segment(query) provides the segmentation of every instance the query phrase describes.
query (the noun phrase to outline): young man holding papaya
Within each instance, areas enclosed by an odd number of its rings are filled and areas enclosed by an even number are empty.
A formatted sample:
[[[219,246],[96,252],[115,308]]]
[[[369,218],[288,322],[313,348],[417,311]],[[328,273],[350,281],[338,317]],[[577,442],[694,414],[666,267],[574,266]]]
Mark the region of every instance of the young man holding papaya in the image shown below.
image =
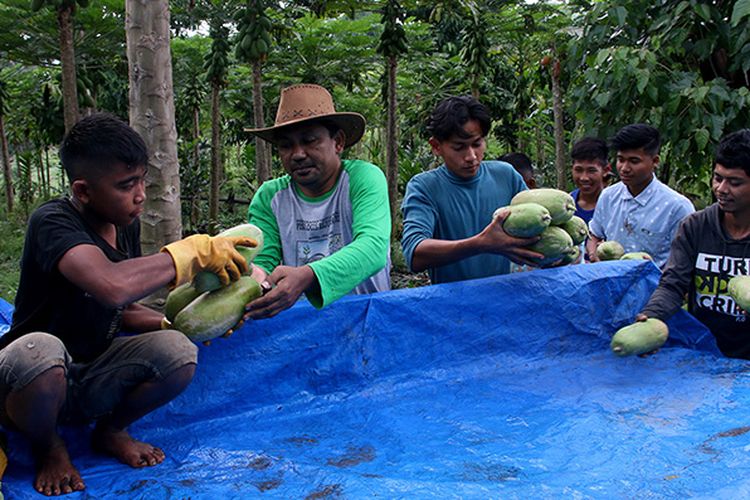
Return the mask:
[[[746,311],[742,311],[727,292],[727,283],[735,275],[750,275],[750,128],[728,134],[721,140],[716,152],[711,188],[718,202],[690,215],[682,222],[672,243],[669,259],[657,287],[641,314],[636,317],[639,322],[653,317],[665,321],[679,309],[687,295],[688,311],[709,328],[715,337],[720,350],[728,357],[750,359],[750,319]]]
[[[7,429],[18,431],[29,440],[36,463],[35,490],[49,496],[83,490],[85,485],[57,431],[57,423],[97,421],[90,438],[93,448],[133,467],[154,466],[165,459],[163,450],[132,438],[126,429],[130,424],[176,397],[192,380],[196,363],[196,347],[180,332],[162,329],[163,315],[133,302],[168,284],[174,286],[190,280],[201,269],[216,272],[225,283],[238,278],[248,265],[233,245],[256,245],[250,238],[212,238],[199,234],[165,246],[159,254],[141,257],[139,216],[143,210],[148,155],[142,138],[129,126],[113,116],[101,113],[84,118],[68,132],[60,149],[60,158],[71,183],[71,195],[40,206],[30,217],[22,258],[20,282],[10,331],[0,338],[0,423]],[[143,333],[131,336],[117,336],[120,330]]]
[[[433,153],[442,158],[444,163],[436,169],[418,174],[409,181],[402,205],[404,225],[401,244],[406,261],[412,271],[428,270],[432,284],[479,278],[510,273],[510,260],[520,264],[533,265],[531,259],[543,256],[524,247],[536,242],[539,238],[518,238],[508,235],[503,229],[503,222],[509,213],[493,218],[495,210],[508,205],[515,194],[527,188],[520,174],[509,163],[494,161],[483,161],[486,145],[485,139],[490,130],[491,120],[487,108],[471,96],[453,96],[442,100],[433,111],[427,123]]]
[[[597,262],[596,249],[602,241],[611,240],[619,242],[626,252],[647,252],[658,267],[663,268],[667,260],[670,245],[679,224],[688,214],[695,212],[692,203],[686,198],[658,180],[654,173],[659,163],[660,135],[657,129],[649,125],[640,123],[628,125],[618,131],[611,141],[612,148],[616,151],[616,165],[621,181],[604,189],[597,203],[595,212],[589,226],[590,234],[586,249],[592,262]]]
[[[249,208],[249,222],[258,226],[264,233],[264,248],[253,261],[253,275],[268,293],[248,304],[246,318],[260,319],[273,316],[292,306],[303,292],[314,307],[321,308],[349,293],[362,294],[390,289],[390,217],[387,186],[384,174],[376,165],[359,160],[341,160],[343,150],[359,141],[365,131],[365,118],[356,113],[336,112],[330,92],[318,85],[301,84],[283,88],[274,126],[247,131],[275,145],[287,175],[264,183],[254,195]]]

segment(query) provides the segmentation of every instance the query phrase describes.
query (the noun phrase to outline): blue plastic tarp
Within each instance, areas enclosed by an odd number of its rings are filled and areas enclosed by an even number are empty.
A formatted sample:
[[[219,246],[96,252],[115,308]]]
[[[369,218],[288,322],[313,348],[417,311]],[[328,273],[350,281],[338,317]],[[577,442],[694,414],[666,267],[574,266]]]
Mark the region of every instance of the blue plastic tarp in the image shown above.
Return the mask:
[[[708,331],[683,311],[670,321],[670,341],[652,357],[617,358],[608,350],[611,333],[632,321],[655,287],[660,273],[651,262],[622,261],[535,271],[472,281],[345,298],[319,312],[304,302],[272,319],[247,324],[233,336],[201,348],[198,371],[191,386],[172,402],[133,425],[132,435],[162,447],[168,456],[163,464],[136,470],[88,451],[88,429],[63,429],[73,460],[83,475],[87,489],[68,498],[141,498],[145,499],[288,498],[738,498],[750,496],[750,379],[747,362],[720,356]],[[4,488],[7,498],[40,498],[32,489],[33,463],[20,438],[13,434]]]

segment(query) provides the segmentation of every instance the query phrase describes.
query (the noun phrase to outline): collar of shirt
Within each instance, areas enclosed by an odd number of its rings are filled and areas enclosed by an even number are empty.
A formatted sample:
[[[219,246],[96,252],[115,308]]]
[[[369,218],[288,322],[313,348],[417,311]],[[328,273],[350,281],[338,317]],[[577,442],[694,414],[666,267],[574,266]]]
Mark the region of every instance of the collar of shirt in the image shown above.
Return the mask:
[[[660,181],[653,174],[652,180],[643,191],[634,197],[626,186],[622,183],[623,191],[622,196],[623,200],[634,200],[638,205],[643,206],[647,205],[656,194],[659,188]]]
[[[465,186],[469,186],[479,182],[483,176],[486,168],[482,161],[476,174],[472,178],[466,179],[458,176],[448,169],[448,167],[443,163],[439,168],[439,170],[442,171],[446,178],[452,183]]]

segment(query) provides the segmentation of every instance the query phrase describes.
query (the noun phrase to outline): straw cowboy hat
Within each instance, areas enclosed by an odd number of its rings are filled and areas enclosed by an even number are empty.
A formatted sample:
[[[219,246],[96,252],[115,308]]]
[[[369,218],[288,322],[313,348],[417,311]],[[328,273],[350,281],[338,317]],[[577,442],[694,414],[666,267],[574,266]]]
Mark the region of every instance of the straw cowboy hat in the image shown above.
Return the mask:
[[[345,148],[359,142],[364,132],[365,126],[365,120],[363,116],[357,113],[349,112],[336,112],[331,94],[324,88],[318,85],[310,84],[298,84],[282,89],[274,126],[265,128],[244,129],[248,132],[270,142],[275,142],[275,135],[277,131],[283,128],[323,119],[335,123],[344,131],[346,137]]]

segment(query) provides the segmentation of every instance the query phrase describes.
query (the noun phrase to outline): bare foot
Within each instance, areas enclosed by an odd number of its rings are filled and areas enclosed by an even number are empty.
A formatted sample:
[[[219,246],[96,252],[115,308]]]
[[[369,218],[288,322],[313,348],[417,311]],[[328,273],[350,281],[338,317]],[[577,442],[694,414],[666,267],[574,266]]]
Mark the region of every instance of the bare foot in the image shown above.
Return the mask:
[[[34,487],[38,492],[48,496],[55,496],[85,490],[85,485],[79,473],[71,462],[65,444],[60,442],[45,450],[35,451],[37,467],[37,474],[34,483]]]
[[[97,427],[92,434],[92,446],[96,451],[113,456],[123,463],[138,468],[157,465],[165,459],[165,453],[159,448],[132,438],[126,430],[118,430],[111,428],[101,428]]]

